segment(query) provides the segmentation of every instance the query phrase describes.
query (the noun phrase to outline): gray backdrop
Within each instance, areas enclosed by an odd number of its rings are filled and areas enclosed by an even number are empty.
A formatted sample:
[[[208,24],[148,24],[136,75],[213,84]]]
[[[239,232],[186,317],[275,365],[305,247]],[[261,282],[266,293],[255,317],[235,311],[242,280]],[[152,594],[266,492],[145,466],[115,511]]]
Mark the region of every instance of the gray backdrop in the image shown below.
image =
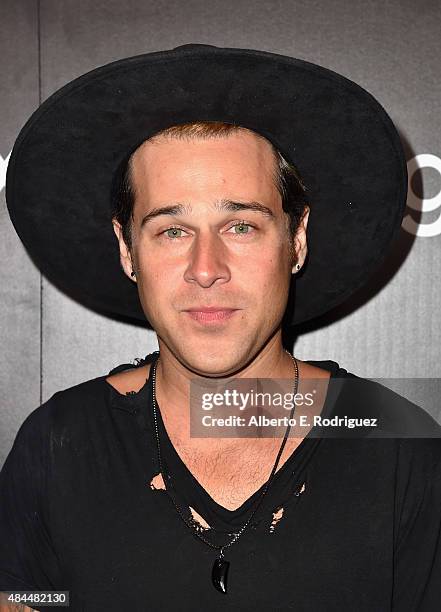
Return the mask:
[[[0,107],[0,249],[1,325],[0,386],[0,466],[9,450],[18,427],[27,414],[56,391],[108,372],[112,367],[145,355],[158,347],[153,332],[99,316],[67,298],[46,281],[31,262],[14,231],[6,210],[3,187],[7,158],[19,129],[39,103],[68,81],[97,66],[126,56],[169,48],[191,42],[260,49],[290,55],[324,65],[358,82],[372,93],[388,111],[401,133],[411,178],[408,211],[399,240],[381,271],[347,304],[312,324],[302,326],[295,341],[295,354],[301,359],[331,359],[358,375],[373,378],[440,378],[441,311],[440,306],[441,183],[440,116],[441,88],[439,70],[441,5],[437,1],[332,0],[251,2],[247,0],[104,0],[0,0],[0,56],[2,61]]]

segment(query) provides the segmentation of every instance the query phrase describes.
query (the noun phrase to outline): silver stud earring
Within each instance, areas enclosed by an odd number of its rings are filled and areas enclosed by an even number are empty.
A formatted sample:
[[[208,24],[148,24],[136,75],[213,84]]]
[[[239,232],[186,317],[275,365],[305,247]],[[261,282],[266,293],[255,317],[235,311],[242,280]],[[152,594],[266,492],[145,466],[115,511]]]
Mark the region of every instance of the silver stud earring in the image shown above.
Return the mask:
[[[295,269],[293,266],[292,273],[298,272],[299,271],[301,267],[300,264],[297,263],[295,266]]]
[[[132,268],[131,276],[134,277],[136,276],[136,274],[134,270]]]

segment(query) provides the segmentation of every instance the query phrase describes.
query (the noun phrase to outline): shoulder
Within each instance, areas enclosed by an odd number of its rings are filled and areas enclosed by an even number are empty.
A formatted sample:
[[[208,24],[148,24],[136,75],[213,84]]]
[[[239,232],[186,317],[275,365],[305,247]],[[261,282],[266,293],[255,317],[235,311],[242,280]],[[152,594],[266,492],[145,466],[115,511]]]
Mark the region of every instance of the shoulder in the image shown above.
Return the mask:
[[[58,391],[29,413],[20,426],[14,441],[14,447],[31,447],[37,450],[49,452],[67,432],[82,428],[87,421],[100,412],[106,401],[105,395],[106,389],[102,381],[103,377],[98,377]]]
[[[138,392],[143,386],[150,373],[150,369],[157,353],[153,352],[141,359],[139,358],[135,359],[136,364],[130,363],[122,364],[112,369],[105,378],[106,382],[114,388],[119,394],[124,395],[133,391]]]
[[[113,369],[108,373],[55,392],[52,396],[35,409],[24,419],[17,433],[18,442],[33,439],[36,444],[38,438],[55,441],[68,430],[72,433],[75,429],[80,431],[100,419],[108,410],[115,398],[113,389],[123,396],[128,391],[139,390],[145,382],[150,366],[149,356],[143,359],[138,359],[136,364],[121,364]]]
[[[378,381],[360,377],[347,372],[342,399],[351,406],[355,406],[355,410],[360,417],[364,413],[368,416],[377,418],[379,427],[384,436],[395,437],[426,438],[441,438],[441,426],[432,415],[423,408]]]
[[[149,363],[144,365],[117,372],[109,375],[104,379],[120,394],[123,395],[133,391],[138,392],[143,386],[150,373],[151,363]]]
[[[344,376],[349,375],[346,369],[342,368],[338,363],[332,360],[304,360],[302,361],[298,360],[310,377],[325,378],[331,376]]]
[[[351,417],[377,419],[376,428],[369,433],[369,437],[399,438],[403,437],[416,438],[436,438],[435,447],[441,439],[441,426],[429,412],[380,382],[359,376],[352,372],[340,366],[337,362],[329,360],[323,361],[308,361],[304,363],[331,372],[330,384],[333,389],[338,390],[334,414]]]

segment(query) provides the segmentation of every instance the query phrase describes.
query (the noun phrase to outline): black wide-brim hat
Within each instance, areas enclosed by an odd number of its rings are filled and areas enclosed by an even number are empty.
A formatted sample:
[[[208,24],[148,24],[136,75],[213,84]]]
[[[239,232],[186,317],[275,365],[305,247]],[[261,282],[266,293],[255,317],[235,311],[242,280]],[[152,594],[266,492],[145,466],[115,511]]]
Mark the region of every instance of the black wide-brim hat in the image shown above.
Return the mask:
[[[307,189],[310,212],[307,234],[309,252],[306,266],[296,280],[294,308],[287,320],[295,324],[317,317],[338,305],[364,284],[380,266],[401,225],[407,194],[406,162],[398,133],[384,109],[365,89],[333,71],[305,61],[266,52],[201,45],[184,45],[173,50],[139,55],[100,67],[69,83],[44,102],[24,126],[17,139],[8,165],[6,195],[8,208],[15,229],[35,263],[52,283],[82,304],[99,311],[145,321],[136,285],[125,275],[120,265],[118,244],[111,224],[112,196],[117,170],[142,142],[164,128],[193,121],[220,121],[240,125],[264,135],[299,171]]]

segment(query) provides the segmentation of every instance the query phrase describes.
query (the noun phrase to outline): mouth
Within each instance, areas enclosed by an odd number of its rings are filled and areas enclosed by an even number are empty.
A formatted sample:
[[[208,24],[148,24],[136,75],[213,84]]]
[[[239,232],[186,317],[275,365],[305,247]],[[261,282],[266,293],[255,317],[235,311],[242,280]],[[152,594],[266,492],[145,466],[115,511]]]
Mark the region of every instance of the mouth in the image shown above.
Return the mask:
[[[227,308],[219,306],[215,306],[211,307],[196,307],[184,311],[190,318],[201,323],[222,322],[231,319],[235,313],[239,312],[239,309]]]

